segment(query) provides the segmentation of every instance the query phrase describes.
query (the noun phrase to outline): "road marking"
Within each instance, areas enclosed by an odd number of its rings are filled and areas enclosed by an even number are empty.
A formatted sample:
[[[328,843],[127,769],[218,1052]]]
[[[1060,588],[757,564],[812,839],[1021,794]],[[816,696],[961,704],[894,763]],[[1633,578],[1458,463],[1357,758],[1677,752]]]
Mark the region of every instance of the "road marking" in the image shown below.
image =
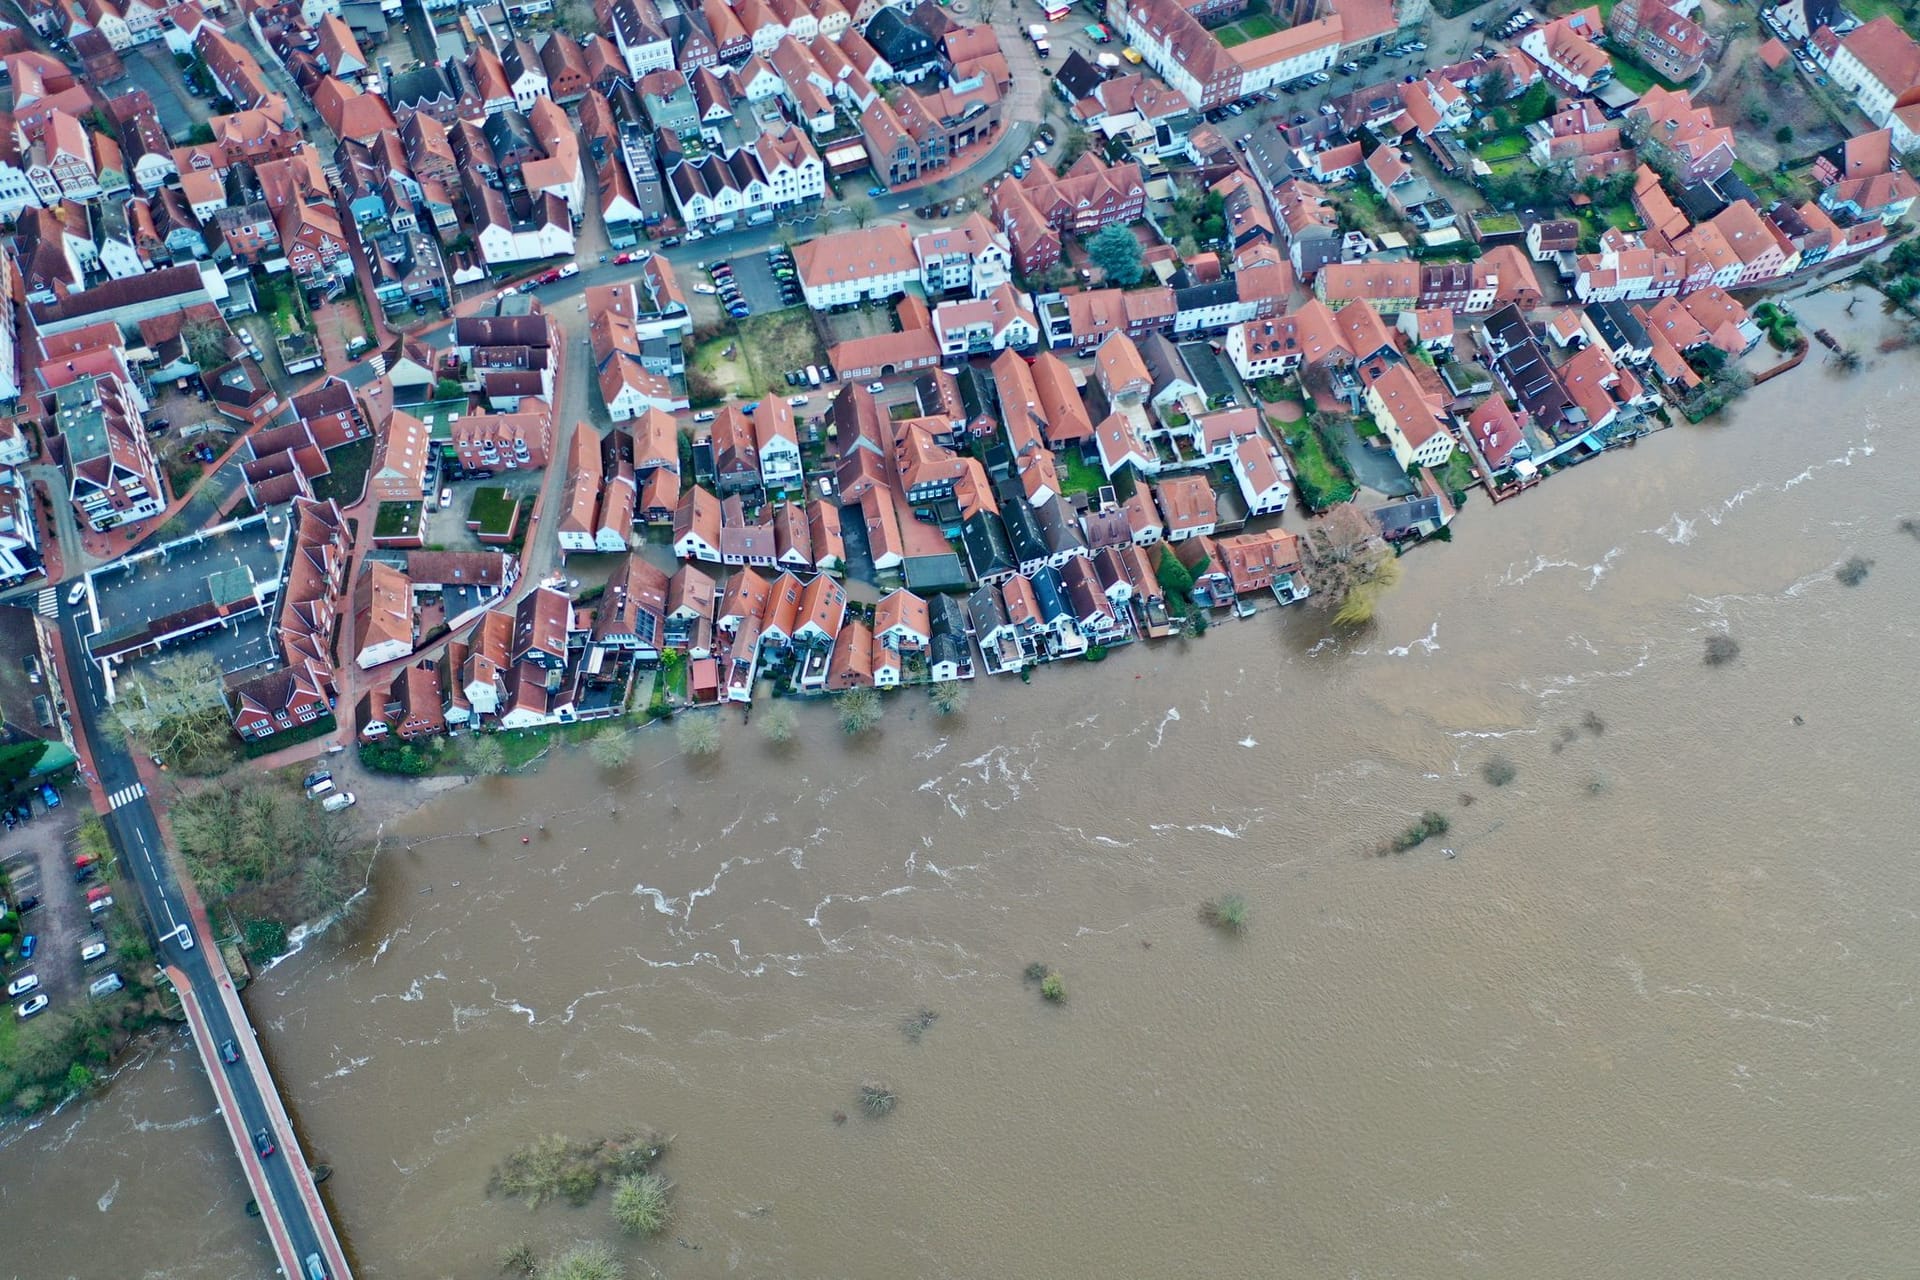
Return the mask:
[[[39,591],[37,597],[36,610],[39,615],[51,619],[57,618],[59,606],[58,601],[58,593],[55,588],[49,587]]]
[[[143,784],[137,783],[117,790],[109,797],[110,808],[115,810],[142,798],[148,794]]]

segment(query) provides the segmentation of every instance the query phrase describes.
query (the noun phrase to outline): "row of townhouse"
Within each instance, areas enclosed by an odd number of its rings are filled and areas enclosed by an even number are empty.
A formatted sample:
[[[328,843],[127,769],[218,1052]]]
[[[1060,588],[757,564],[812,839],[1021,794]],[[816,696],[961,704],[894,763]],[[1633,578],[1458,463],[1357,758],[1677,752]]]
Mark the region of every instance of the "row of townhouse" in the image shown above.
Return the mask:
[[[250,671],[228,684],[225,693],[233,730],[243,740],[256,741],[313,723],[332,712],[337,695],[334,680],[333,648],[352,552],[348,523],[336,502],[297,498],[286,508],[289,531],[278,596],[274,633],[277,662],[264,671]]]
[[[617,423],[651,412],[672,412],[689,407],[682,340],[691,333],[692,319],[670,262],[657,254],[642,265],[637,278],[619,284],[589,287],[584,298],[589,314],[589,344],[596,382],[611,419]]]
[[[680,504],[680,461],[677,426],[672,418],[658,410],[649,410],[634,419],[631,430],[616,428],[603,437],[584,423],[575,428],[556,530],[561,551],[614,552],[625,550],[636,526],[670,520]]]

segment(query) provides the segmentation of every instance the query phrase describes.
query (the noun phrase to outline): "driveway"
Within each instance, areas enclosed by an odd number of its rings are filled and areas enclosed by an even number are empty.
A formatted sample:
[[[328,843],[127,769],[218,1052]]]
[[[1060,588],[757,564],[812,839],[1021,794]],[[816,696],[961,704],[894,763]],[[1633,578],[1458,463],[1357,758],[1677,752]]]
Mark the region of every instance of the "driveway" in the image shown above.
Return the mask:
[[[1411,495],[1415,488],[1388,448],[1372,449],[1360,438],[1351,420],[1344,420],[1335,431],[1335,437],[1358,485],[1391,496]]]

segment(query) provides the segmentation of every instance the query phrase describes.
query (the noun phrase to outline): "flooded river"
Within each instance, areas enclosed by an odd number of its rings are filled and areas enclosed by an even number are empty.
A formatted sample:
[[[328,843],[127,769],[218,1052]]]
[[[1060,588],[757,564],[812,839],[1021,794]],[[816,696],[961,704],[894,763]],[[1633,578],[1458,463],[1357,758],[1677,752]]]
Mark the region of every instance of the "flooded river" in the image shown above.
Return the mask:
[[[579,757],[426,801],[391,827],[366,918],[267,973],[247,996],[313,1156],[338,1170],[327,1189],[362,1278],[491,1277],[503,1243],[612,1236],[605,1207],[528,1209],[484,1196],[494,1162],[531,1136],[652,1126],[674,1135],[675,1222],[664,1240],[625,1249],[638,1276],[1896,1276],[1920,1257],[1916,1012],[1920,541],[1897,524],[1920,513],[1920,363],[1893,355],[1842,381],[1815,356],[1717,426],[1670,431],[1492,511],[1476,497],[1451,544],[1418,551],[1374,631],[1340,644],[1305,610],[1219,626],[1210,636],[974,688],[963,717],[941,722],[918,695],[896,698],[872,740],[848,743],[820,710],[787,750],[731,724],[717,760],[690,763],[659,733],[615,776]],[[268,1267],[207,1089],[177,1042],[125,1071],[104,1097],[3,1139],[0,1200],[9,1221],[0,1277],[242,1277]],[[1235,941],[1200,924],[1198,904],[1228,890],[1252,901],[1253,928]],[[1403,856],[1373,850],[1428,808],[1449,815],[1452,832]],[[874,1077],[898,1090],[891,1117],[861,1118],[855,1089]],[[1020,975],[1035,960],[1060,973],[1069,998],[1050,1007]],[[1735,664],[1705,666],[1704,639],[1724,631],[1742,646]],[[1833,572],[1854,554],[1874,562],[1856,588]],[[923,1007],[939,1017],[915,1044],[900,1023]],[[1482,773],[1499,756],[1516,774],[1497,788]],[[1815,323],[1839,323],[1828,299],[1805,308]]]

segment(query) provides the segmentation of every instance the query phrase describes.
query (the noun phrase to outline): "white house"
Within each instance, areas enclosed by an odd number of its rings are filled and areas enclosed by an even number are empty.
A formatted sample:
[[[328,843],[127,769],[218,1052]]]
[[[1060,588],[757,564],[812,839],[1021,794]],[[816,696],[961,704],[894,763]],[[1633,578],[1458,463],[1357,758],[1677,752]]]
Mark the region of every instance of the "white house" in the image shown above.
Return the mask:
[[[903,224],[890,223],[821,236],[794,246],[793,255],[807,305],[816,311],[856,302],[895,297],[921,282],[921,273],[910,234]]]
[[[1038,344],[1041,335],[1036,319],[1025,298],[1009,284],[1003,284],[992,295],[941,304],[933,310],[934,331],[943,355],[963,357],[1008,349],[1024,350]]]
[[[1434,467],[1443,465],[1454,450],[1456,442],[1443,421],[1437,408],[1406,365],[1394,365],[1367,387],[1365,398],[1369,410],[1387,438],[1397,461],[1404,468],[1416,465]]]
[[[1231,466],[1250,516],[1277,515],[1284,511],[1290,492],[1280,460],[1263,440],[1255,436],[1247,436],[1241,440],[1231,456]]]

